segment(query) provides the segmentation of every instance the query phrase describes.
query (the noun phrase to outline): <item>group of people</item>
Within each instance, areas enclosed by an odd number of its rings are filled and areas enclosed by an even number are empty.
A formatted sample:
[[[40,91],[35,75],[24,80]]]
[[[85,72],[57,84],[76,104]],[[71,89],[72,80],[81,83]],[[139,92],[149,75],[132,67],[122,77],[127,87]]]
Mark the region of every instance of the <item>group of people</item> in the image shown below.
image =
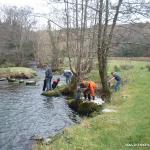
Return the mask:
[[[76,99],[80,99],[82,91],[83,93],[85,101],[88,97],[89,102],[92,98],[92,100],[95,100],[95,92],[97,87],[96,83],[92,81],[87,81],[83,80],[79,83],[81,84],[77,87]],[[116,92],[119,90],[121,82],[121,77],[117,74],[113,72],[111,74],[113,77],[107,82],[110,83],[112,82],[110,81],[116,80],[116,84],[114,86],[115,93]]]
[[[52,82],[53,75],[51,67],[47,67],[46,71],[45,72],[45,77],[43,87],[43,91],[45,91],[54,90],[58,85],[60,81],[60,78],[58,78]],[[66,84],[69,85],[71,81],[71,79],[73,75],[71,71],[69,70],[64,70],[63,76],[66,78]]]
[[[92,99],[93,101],[95,98],[95,92],[97,87],[96,83],[92,81],[88,81],[82,80],[78,86],[77,89],[76,95],[76,99],[80,99],[81,95],[82,91],[83,92],[84,98],[90,100]],[[51,83],[53,76],[53,75],[52,71],[50,67],[48,67],[45,72],[45,78],[44,80],[43,91],[47,90],[45,91],[47,91],[55,89],[58,85],[60,81],[60,78],[56,79],[58,80],[53,80],[52,85]],[[116,80],[116,83],[114,87],[115,92],[118,91],[121,83],[121,79],[120,76],[113,72],[111,73],[113,77],[107,82],[110,83],[111,83],[112,80]],[[73,75],[71,71],[69,70],[64,70],[63,76],[66,78],[66,83],[68,86],[71,82],[71,80]]]

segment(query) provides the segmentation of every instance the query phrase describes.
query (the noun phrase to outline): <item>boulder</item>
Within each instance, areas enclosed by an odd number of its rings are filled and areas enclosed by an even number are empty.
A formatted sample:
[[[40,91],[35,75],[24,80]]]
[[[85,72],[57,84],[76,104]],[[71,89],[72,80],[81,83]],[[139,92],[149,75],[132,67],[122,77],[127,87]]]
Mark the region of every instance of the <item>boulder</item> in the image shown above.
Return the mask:
[[[78,113],[80,114],[78,115],[84,116],[88,116],[92,114],[94,112],[100,112],[102,109],[102,105],[98,105],[95,103],[94,103],[91,101],[76,100],[72,99],[73,100],[68,100],[68,104],[71,109]]]

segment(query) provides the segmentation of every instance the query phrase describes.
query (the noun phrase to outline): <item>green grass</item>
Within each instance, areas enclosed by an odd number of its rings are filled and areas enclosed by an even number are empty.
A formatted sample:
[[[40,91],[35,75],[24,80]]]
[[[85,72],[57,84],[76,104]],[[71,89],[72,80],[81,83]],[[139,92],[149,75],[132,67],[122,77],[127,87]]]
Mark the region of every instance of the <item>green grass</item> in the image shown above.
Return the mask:
[[[22,73],[28,77],[30,78],[34,76],[36,73],[35,71],[29,68],[21,67],[10,67],[6,68],[0,68],[0,77],[5,77],[14,76],[14,77],[18,75],[21,75]]]
[[[150,110],[150,98],[149,100],[150,92],[150,72],[146,68],[140,69],[143,65],[144,68],[149,62],[136,62],[132,61],[126,63],[131,63],[135,67],[131,70],[125,71],[121,71],[121,75],[127,74],[129,79],[129,83],[121,88],[120,92],[113,94],[112,101],[111,103],[106,105],[105,107],[110,108],[115,108],[117,111],[117,113],[107,113],[88,119],[84,119],[80,125],[76,125],[71,127],[64,130],[64,134],[62,135],[50,145],[38,144],[36,147],[37,150],[130,150],[137,149],[142,150],[142,149],[146,150],[150,149],[150,147],[127,147],[126,144],[150,144],[150,116],[149,118]],[[109,72],[113,70],[113,65],[119,65],[125,62],[119,61],[110,61],[109,68]],[[97,75],[96,77],[95,73],[93,79],[97,80]],[[92,79],[92,75],[90,75]],[[126,96],[126,98],[123,97]]]

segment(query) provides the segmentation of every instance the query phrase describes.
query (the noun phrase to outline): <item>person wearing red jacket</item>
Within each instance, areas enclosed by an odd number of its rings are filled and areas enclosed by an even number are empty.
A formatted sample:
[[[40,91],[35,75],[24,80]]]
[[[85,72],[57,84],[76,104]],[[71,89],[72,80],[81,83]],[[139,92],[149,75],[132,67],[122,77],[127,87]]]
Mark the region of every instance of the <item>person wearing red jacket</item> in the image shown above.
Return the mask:
[[[88,100],[91,100],[91,96],[94,101],[95,97],[95,93],[96,87],[97,87],[95,82],[91,81],[85,81],[83,80],[80,85],[80,87],[84,89],[83,92],[85,100],[88,96]]]
[[[52,89],[55,89],[60,81],[60,78],[58,78],[58,79],[53,81],[52,85]]]

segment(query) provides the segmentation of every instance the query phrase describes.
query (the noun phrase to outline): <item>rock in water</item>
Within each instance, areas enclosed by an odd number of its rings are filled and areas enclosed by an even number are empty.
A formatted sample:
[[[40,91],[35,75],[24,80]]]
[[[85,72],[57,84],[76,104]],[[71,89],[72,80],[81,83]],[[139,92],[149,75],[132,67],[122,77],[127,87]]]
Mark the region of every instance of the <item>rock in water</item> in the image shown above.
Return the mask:
[[[44,140],[44,138],[40,136],[36,135],[34,135],[29,139],[31,140],[35,140],[41,142],[45,141]]]
[[[30,86],[35,85],[36,85],[36,81],[26,81],[26,85],[32,85]]]
[[[19,83],[24,83],[24,80],[20,79],[22,80],[19,80]]]
[[[18,81],[14,78],[7,78],[8,82],[13,82]]]
[[[4,78],[0,78],[0,81],[6,81],[8,79]]]
[[[78,113],[83,116],[88,116],[94,112],[100,112],[102,108],[102,105],[98,105],[98,104],[91,102],[93,101],[89,101],[77,100],[71,99],[67,101],[69,102],[68,103],[69,107]]]

